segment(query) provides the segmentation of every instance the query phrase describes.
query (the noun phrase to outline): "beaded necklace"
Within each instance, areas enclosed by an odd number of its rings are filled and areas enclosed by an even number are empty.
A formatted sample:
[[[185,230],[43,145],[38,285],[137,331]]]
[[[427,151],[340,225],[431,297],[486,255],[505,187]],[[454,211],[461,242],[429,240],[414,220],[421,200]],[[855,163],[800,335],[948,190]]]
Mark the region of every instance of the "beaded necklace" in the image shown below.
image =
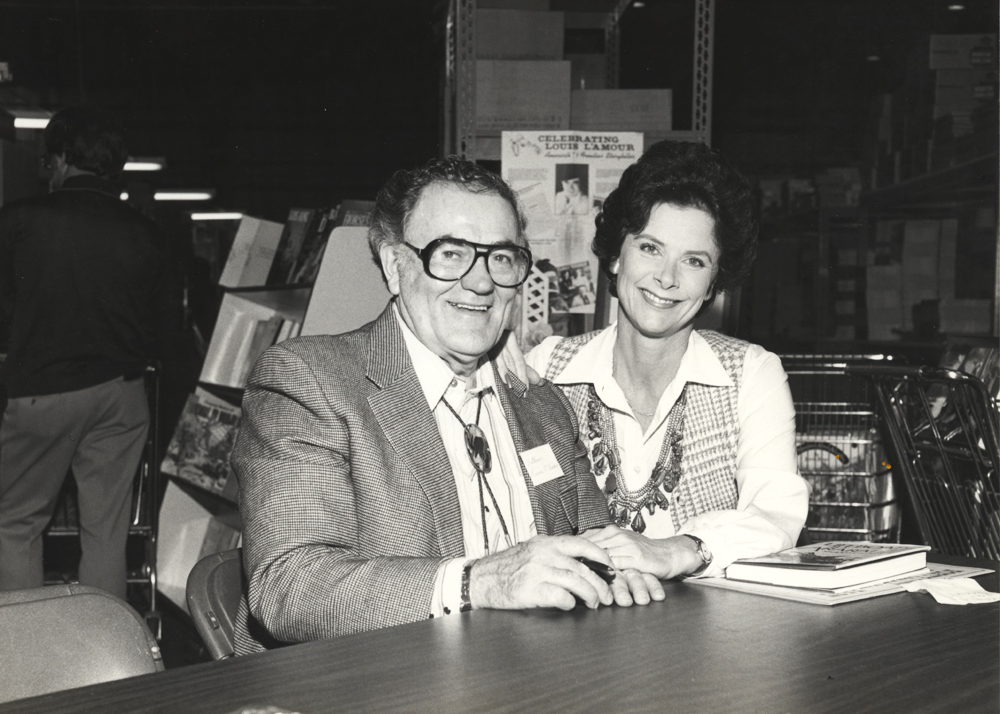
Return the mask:
[[[669,494],[673,492],[681,477],[681,465],[683,453],[682,438],[686,401],[686,385],[669,413],[664,439],[658,459],[647,481],[638,489],[630,490],[626,487],[619,458],[613,445],[616,443],[613,415],[609,409],[604,408],[597,396],[595,389],[591,385],[587,408],[587,432],[592,445],[590,455],[596,478],[607,472],[604,489],[611,515],[617,525],[622,528],[629,526],[637,533],[642,533],[646,527],[642,511],[644,507],[653,516],[657,507],[669,508]]]

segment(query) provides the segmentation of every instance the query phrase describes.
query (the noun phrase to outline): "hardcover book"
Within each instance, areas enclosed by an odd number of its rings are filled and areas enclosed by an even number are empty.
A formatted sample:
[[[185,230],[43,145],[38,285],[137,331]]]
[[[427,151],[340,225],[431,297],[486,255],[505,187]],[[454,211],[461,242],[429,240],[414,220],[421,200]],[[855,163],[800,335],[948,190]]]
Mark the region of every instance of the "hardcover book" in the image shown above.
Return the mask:
[[[989,569],[934,563],[928,563],[927,567],[898,576],[882,579],[853,586],[828,589],[813,589],[777,586],[754,582],[730,580],[725,578],[689,578],[685,582],[697,585],[724,589],[805,603],[831,606],[903,592],[903,585],[913,581],[932,578],[970,578],[993,573]]]
[[[826,589],[846,587],[900,575],[926,567],[926,556],[929,546],[859,541],[828,541],[789,549],[770,555],[734,561],[726,570],[726,579],[763,583],[792,587]]]

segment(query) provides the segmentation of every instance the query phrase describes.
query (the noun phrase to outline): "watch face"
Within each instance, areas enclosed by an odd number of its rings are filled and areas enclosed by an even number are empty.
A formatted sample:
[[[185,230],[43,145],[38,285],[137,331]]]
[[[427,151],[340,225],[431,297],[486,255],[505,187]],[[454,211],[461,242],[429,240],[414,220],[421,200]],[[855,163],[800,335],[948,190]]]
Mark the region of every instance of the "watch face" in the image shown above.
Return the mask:
[[[698,554],[705,566],[709,565],[711,563],[713,556],[701,539],[689,534],[684,534],[696,544]]]

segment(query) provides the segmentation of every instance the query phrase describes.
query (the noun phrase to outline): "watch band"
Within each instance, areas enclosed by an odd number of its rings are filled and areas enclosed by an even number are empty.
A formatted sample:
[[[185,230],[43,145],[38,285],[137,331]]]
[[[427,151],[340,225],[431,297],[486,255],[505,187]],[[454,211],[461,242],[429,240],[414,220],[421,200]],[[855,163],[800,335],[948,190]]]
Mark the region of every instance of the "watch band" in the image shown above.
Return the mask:
[[[471,570],[474,561],[470,561],[464,565],[462,573],[460,599],[460,612],[467,612],[473,609],[470,597]]]
[[[692,540],[696,545],[698,554],[702,561],[702,565],[689,575],[699,575],[706,570],[711,563],[713,558],[712,554],[705,544],[703,540],[691,534],[681,534]]]

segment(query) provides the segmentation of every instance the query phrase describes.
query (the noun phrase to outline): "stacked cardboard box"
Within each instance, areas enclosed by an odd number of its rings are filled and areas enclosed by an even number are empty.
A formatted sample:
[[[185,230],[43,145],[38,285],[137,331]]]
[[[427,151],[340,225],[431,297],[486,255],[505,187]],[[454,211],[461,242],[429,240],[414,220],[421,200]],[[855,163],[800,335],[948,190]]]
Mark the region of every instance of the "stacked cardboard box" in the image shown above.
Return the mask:
[[[932,35],[930,41],[929,67],[934,73],[933,137],[929,160],[930,171],[941,170],[996,150],[997,140],[996,124],[998,91],[996,34],[976,34],[972,35]]]
[[[646,146],[668,135],[672,126],[672,95],[670,89],[623,90],[606,88],[607,63],[603,45],[603,26],[607,14],[549,11],[546,3],[505,3],[503,8],[495,2],[486,7],[481,3],[476,13],[476,159],[495,160],[501,158],[500,135],[505,130],[572,129],[602,131],[643,131]],[[593,48],[586,42],[573,42],[573,53],[565,53],[565,39],[570,31],[586,38],[590,32],[599,40]]]
[[[971,278],[958,263],[958,246],[962,230],[966,233],[976,228],[968,221],[951,218],[938,220],[897,220],[879,221],[875,227],[875,243],[868,252],[866,271],[866,294],[869,340],[898,340],[903,333],[927,331],[951,335],[982,335],[990,333],[992,301],[986,297],[969,297],[965,284]],[[982,216],[982,222],[987,223],[992,220],[991,216]]]

